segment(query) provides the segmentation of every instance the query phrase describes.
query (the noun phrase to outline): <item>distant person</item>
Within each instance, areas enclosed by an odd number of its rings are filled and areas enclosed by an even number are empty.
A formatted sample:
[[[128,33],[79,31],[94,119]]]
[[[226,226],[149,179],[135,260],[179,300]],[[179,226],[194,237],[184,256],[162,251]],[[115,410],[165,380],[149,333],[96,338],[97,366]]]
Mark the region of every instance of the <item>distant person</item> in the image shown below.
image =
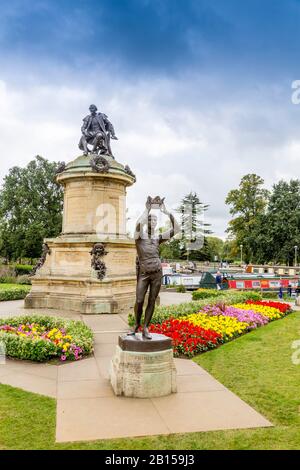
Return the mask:
[[[222,276],[220,272],[221,271],[217,271],[216,278],[216,285],[218,290],[222,289],[221,288],[222,280]]]
[[[278,295],[279,299],[282,299],[283,297],[283,291],[282,287],[280,287]]]
[[[292,288],[291,284],[288,284],[288,294],[291,298],[292,296]]]

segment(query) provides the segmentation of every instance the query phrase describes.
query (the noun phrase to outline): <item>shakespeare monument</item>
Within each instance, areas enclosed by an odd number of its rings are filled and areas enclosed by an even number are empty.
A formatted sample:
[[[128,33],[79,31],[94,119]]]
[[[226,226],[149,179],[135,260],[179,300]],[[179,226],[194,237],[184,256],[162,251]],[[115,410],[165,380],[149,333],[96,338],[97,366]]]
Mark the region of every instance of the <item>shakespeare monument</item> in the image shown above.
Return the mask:
[[[130,168],[117,162],[112,154],[110,140],[117,139],[113,126],[106,115],[98,112],[95,105],[90,105],[90,115],[84,118],[79,147],[84,153],[68,164],[61,163],[55,180],[64,186],[64,204],[62,233],[57,238],[44,240],[42,256],[35,269],[35,274],[32,278],[32,288],[25,300],[25,308],[51,308],[75,311],[88,314],[126,312],[134,307],[136,284],[135,262],[136,252],[134,240],[130,239],[126,232],[126,189],[135,182],[135,177]]]

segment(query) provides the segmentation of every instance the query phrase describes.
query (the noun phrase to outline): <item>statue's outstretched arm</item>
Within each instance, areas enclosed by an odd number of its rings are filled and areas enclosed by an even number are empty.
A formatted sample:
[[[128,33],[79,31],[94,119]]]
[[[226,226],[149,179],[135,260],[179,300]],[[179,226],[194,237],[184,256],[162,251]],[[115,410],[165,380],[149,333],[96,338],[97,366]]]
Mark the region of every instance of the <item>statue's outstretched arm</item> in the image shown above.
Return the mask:
[[[175,236],[176,234],[180,232],[180,227],[175,218],[172,214],[168,211],[163,203],[161,207],[161,211],[170,218],[171,224],[171,229],[164,232],[159,236],[159,243],[163,243],[169,240]]]
[[[148,224],[148,218],[151,207],[151,205],[148,198],[146,203],[146,207],[144,211],[138,219],[136,223],[134,238],[136,239],[140,238],[142,233],[143,227],[146,224]]]

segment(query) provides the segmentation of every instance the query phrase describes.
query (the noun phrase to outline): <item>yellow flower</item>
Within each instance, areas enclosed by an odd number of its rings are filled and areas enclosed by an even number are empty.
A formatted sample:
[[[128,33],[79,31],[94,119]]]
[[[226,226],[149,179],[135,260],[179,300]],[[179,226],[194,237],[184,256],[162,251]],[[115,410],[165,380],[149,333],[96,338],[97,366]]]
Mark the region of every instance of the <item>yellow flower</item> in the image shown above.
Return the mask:
[[[282,311],[281,313],[280,310],[273,307],[266,306],[262,305],[250,304],[241,303],[233,305],[233,307],[244,310],[252,310],[264,316],[269,318],[271,320],[278,319],[285,315]]]
[[[179,320],[191,322],[193,325],[203,327],[201,328],[213,330],[220,334],[224,337],[232,337],[237,334],[241,334],[247,330],[248,326],[247,322],[239,322],[236,318],[222,315],[216,316],[209,316],[205,313],[200,312],[198,313],[189,315],[186,317],[181,317]]]

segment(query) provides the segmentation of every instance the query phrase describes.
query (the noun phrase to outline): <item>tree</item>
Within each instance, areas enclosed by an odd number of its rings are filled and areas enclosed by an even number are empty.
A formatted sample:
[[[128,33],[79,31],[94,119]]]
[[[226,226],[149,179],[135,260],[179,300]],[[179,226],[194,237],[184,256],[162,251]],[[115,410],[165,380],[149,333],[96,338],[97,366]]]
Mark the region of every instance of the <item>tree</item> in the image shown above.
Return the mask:
[[[174,260],[181,259],[181,249],[180,242],[182,242],[178,239],[174,238],[160,245],[160,257],[163,259]]]
[[[294,260],[295,246],[300,247],[300,180],[293,180],[286,182],[282,180],[273,186],[266,214],[261,216],[256,228],[256,234],[258,246],[257,255],[258,262],[268,262],[273,261],[276,263],[293,264]]]
[[[208,248],[209,260],[210,261],[214,261],[216,256],[219,261],[223,258],[223,253],[224,241],[217,237],[210,236],[206,237],[206,239]]]
[[[223,246],[222,253],[222,259],[223,259],[228,262],[232,262],[238,258],[240,254],[240,250],[234,238],[228,237],[225,241]]]
[[[237,245],[243,244],[243,251],[246,262],[250,262],[258,249],[258,241],[256,237],[257,231],[257,226],[262,216],[265,212],[269,197],[269,191],[263,188],[264,180],[259,176],[255,174],[247,174],[242,178],[238,189],[234,189],[229,192],[225,201],[230,207],[230,214],[235,217],[229,222],[229,226],[227,230],[230,234],[234,236]]]
[[[208,228],[210,224],[204,222],[204,214],[207,210],[209,206],[201,202],[198,196],[195,192],[191,192],[184,197],[177,211],[180,213],[181,221],[181,257],[186,257],[187,259],[200,260],[205,260],[209,256],[207,250],[207,244],[205,240],[205,235],[212,233]]]
[[[0,193],[0,251],[8,260],[23,257],[35,258],[40,256],[43,238],[57,236],[61,230],[63,201],[63,189],[55,182],[55,174],[58,164],[49,161],[37,155],[24,169],[16,166],[10,169],[8,174],[4,179],[4,183]]]

